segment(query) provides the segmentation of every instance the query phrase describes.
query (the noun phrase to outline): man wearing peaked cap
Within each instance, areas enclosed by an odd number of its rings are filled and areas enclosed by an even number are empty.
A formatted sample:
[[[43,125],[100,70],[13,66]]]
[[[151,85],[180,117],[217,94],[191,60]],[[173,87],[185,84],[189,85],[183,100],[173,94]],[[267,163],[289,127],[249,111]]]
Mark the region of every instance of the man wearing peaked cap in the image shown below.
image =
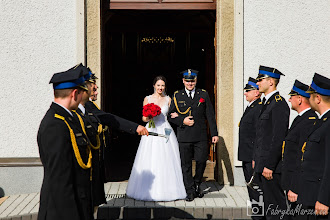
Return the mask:
[[[320,115],[313,127],[309,130],[307,140],[302,148],[301,168],[300,189],[298,196],[298,202],[304,205],[302,206],[309,209],[315,209],[316,216],[309,216],[309,218],[324,219],[328,219],[328,214],[330,203],[330,159],[330,137],[329,133],[330,127],[330,79],[319,74],[315,73],[313,80],[307,92],[311,94],[309,100],[313,110],[317,111]]]
[[[92,92],[90,97],[90,101],[96,102],[95,101],[97,100],[98,90],[97,92],[98,87],[96,83],[96,81],[98,78],[91,70],[89,67],[88,70],[91,75],[90,79],[89,80],[92,84]]]
[[[209,148],[208,143],[206,120],[208,121],[212,139],[212,143],[217,143],[219,139],[213,107],[208,94],[205,90],[196,88],[197,78],[198,71],[189,69],[182,72],[183,78],[184,89],[175,92],[173,96],[168,114],[168,120],[178,126],[177,131],[177,137],[179,144],[182,172],[187,195],[186,201],[193,201],[195,197],[203,197],[203,192],[200,187],[207,161]],[[194,178],[192,175],[192,159],[194,158],[196,162],[196,170]],[[179,117],[172,118],[170,113],[177,113]]]
[[[44,177],[40,195],[40,205],[39,209],[38,220],[56,220],[60,219],[75,220],[89,220],[93,218],[92,214],[90,182],[91,153],[88,147],[88,138],[83,132],[78,122],[73,119],[72,110],[77,109],[78,105],[82,98],[83,90],[86,90],[84,76],[82,70],[74,67],[64,72],[54,74],[50,81],[53,85],[54,91],[54,100],[46,114],[42,120],[38,132],[37,139],[40,157],[44,168]]]
[[[81,126],[85,131],[88,137],[90,142],[90,146],[92,154],[92,172],[91,176],[92,186],[92,205],[94,211],[100,205],[106,203],[104,187],[104,177],[103,156],[103,152],[104,148],[103,139],[104,132],[100,120],[87,108],[86,104],[89,100],[92,90],[93,85],[92,74],[85,66],[81,65],[80,67],[83,71],[86,84],[88,91],[83,92],[83,97],[80,103],[76,112],[74,112],[74,116],[77,120],[81,122]]]
[[[277,86],[281,75],[283,75],[279,70],[270,67],[260,66],[259,71],[258,79],[259,92],[263,93],[265,97],[263,98],[261,111],[258,117],[256,133],[256,138],[254,152],[254,158],[255,164],[254,168],[256,180],[263,191],[263,195],[265,203],[265,210],[274,209],[278,206],[278,209],[286,210],[286,201],[284,193],[281,187],[280,181],[282,152],[282,144],[286,135],[289,123],[289,118],[290,110],[287,103],[277,90]],[[280,217],[270,211],[266,212],[266,219],[277,219]]]
[[[89,115],[93,118],[96,116],[98,123],[102,124],[102,139],[100,148],[98,157],[99,159],[98,163],[99,167],[99,176],[104,182],[108,182],[112,177],[110,176],[111,172],[108,172],[112,169],[110,166],[111,164],[107,158],[111,154],[109,145],[110,143],[110,130],[123,131],[130,134],[148,135],[148,130],[143,126],[136,123],[107,112],[102,111],[100,107],[94,102],[97,96],[97,89],[96,80],[97,78],[93,72],[88,67],[88,74],[89,72],[87,81],[90,82],[91,88],[91,95],[89,99],[85,104],[85,108]],[[99,192],[97,193],[99,199],[95,199],[94,201],[100,201],[95,203],[95,206],[102,204],[105,201],[101,198],[104,191],[102,184],[102,189],[95,189]],[[98,181],[99,183],[102,181]]]
[[[252,162],[253,156],[253,151],[256,134],[256,125],[258,118],[260,110],[261,104],[259,89],[258,85],[256,80],[250,77],[247,84],[244,88],[245,92],[244,93],[246,99],[249,103],[247,107],[244,112],[239,124],[239,137],[238,156],[238,160],[242,161],[243,171],[246,182],[249,182],[253,174]],[[248,187],[248,191],[249,195],[251,201],[256,200],[254,201],[259,201],[259,193],[256,191]],[[252,216],[253,219],[257,219],[261,217]]]
[[[297,198],[299,194],[299,183],[300,167],[302,154],[301,149],[303,145],[307,138],[307,133],[308,129],[312,127],[315,122],[317,117],[316,113],[312,110],[310,106],[309,99],[310,95],[306,91],[308,90],[308,86],[304,84],[297,80],[296,79],[290,94],[289,92],[290,97],[289,102],[291,102],[291,109],[297,111],[298,115],[292,123],[287,135],[286,136],[282,147],[282,168],[281,177],[282,187],[285,191],[288,199],[291,203],[291,209],[295,209],[297,206]]]

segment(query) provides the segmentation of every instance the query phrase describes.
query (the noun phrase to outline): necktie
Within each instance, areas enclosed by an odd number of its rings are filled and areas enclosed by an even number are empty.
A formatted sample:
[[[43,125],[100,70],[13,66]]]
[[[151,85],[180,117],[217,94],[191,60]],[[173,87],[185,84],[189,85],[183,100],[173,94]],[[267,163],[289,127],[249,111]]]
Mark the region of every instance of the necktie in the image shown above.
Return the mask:
[[[189,96],[192,100],[193,99],[192,94],[191,90],[190,92],[189,90]]]
[[[266,100],[265,96],[262,100],[262,104],[261,113],[263,113],[266,108],[266,102],[265,104]]]

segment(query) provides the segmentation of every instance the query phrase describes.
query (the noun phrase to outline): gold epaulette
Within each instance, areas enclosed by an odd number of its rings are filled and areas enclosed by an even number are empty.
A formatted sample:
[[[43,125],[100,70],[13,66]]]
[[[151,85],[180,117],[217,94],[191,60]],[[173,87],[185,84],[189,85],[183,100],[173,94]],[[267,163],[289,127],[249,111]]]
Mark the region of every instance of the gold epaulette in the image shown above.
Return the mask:
[[[275,101],[278,102],[279,100],[282,101],[282,97],[280,95],[276,95],[275,97]]]
[[[309,119],[316,119],[316,117],[309,117]]]
[[[206,92],[206,90],[202,89],[200,89],[204,92]]]
[[[68,128],[70,132],[71,141],[75,156],[78,163],[80,167],[84,169],[88,169],[91,168],[92,162],[92,154],[90,148],[88,148],[89,152],[89,156],[87,164],[84,164],[84,163],[81,157],[79,149],[77,145],[77,144],[74,132],[73,131],[68,123],[63,116],[56,114],[55,113],[54,117],[60,119],[64,121]]]

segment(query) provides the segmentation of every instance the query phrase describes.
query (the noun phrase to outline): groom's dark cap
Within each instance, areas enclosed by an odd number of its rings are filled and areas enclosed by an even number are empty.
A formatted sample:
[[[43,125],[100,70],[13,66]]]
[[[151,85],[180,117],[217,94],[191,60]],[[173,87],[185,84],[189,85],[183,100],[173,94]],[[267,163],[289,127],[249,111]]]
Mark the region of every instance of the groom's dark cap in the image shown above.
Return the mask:
[[[312,82],[308,90],[307,89],[307,93],[317,93],[321,95],[328,96],[330,96],[330,79],[321,75],[317,73],[316,72],[313,78]]]
[[[303,96],[304,97],[309,98],[310,96],[311,95],[305,92],[308,90],[309,86],[297,80],[295,80],[295,82],[291,91],[289,94],[290,96],[299,95]]]
[[[199,71],[191,69],[187,69],[187,70],[181,72],[181,75],[182,73],[184,79],[187,81],[191,81],[196,80],[197,76]]]
[[[244,90],[248,91],[253,90],[258,90],[259,88],[257,84],[256,85],[257,81],[257,80],[251,77],[250,76],[248,82],[244,88]]]

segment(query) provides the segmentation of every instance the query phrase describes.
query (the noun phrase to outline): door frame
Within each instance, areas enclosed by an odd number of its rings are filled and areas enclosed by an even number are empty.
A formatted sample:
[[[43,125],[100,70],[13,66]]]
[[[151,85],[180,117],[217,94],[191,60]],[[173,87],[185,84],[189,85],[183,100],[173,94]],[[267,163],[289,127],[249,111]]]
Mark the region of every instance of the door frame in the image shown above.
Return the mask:
[[[217,149],[217,161],[219,161],[217,165],[219,173],[217,179],[220,183],[233,183],[234,139],[234,133],[238,130],[233,128],[234,120],[234,95],[235,89],[233,88],[234,74],[234,33],[235,25],[234,18],[236,17],[235,12],[235,2],[239,2],[243,0],[217,0],[215,4],[216,6],[216,54],[215,59],[216,67],[215,76],[216,86],[215,90],[216,96],[216,104],[215,108],[220,139]],[[86,33],[86,65],[90,67],[95,73],[101,83],[99,89],[99,97],[102,97],[102,40],[102,27],[107,8],[109,10],[109,0],[93,1],[95,0],[85,0],[86,5],[85,9]],[[102,106],[103,100],[99,100],[96,102]],[[233,101],[228,103],[228,99]]]

